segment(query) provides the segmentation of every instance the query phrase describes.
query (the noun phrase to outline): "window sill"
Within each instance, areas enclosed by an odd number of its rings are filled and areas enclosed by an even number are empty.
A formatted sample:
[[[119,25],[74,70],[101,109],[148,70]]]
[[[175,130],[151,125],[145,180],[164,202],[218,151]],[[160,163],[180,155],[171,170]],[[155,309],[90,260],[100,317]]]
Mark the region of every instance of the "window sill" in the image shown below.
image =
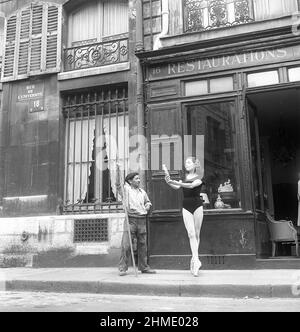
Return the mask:
[[[96,67],[85,69],[78,70],[67,72],[65,72],[58,74],[58,79],[59,81],[72,79],[85,77],[99,75],[116,72],[126,71],[130,70],[130,63],[128,62],[124,62],[126,63],[122,63],[104,66],[100,67]]]
[[[242,209],[214,209],[212,210],[204,210],[204,215],[235,215],[239,214],[248,215],[253,215],[253,212],[251,211],[246,211]]]
[[[229,37],[253,33],[260,31],[264,31],[269,29],[273,29],[275,25],[274,22],[276,22],[276,28],[291,26],[292,22],[292,16],[284,16],[286,17],[273,18],[260,21],[256,21],[248,23],[227,27],[221,27],[216,29],[200,31],[191,32],[187,32],[175,35],[167,35],[162,37],[161,40],[163,44],[162,48],[166,48],[171,47],[175,45],[183,45],[187,43],[191,43],[195,42],[199,43],[199,41],[206,41],[220,38]]]
[[[251,211],[246,211],[242,209],[215,209],[211,210],[204,210],[204,216],[232,216],[236,216],[240,215],[245,216],[252,216],[255,214]],[[158,218],[164,217],[168,218],[177,218],[182,216],[182,214],[181,210],[169,210],[165,211],[154,211],[151,215],[150,217],[155,218],[153,219]]]

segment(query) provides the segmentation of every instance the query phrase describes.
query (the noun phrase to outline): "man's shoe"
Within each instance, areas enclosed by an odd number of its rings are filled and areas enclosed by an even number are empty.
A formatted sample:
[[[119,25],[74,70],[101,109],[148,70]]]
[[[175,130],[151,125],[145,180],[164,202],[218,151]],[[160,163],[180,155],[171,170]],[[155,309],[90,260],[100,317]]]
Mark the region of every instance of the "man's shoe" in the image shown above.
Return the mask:
[[[119,276],[126,276],[127,274],[127,272],[125,271],[120,271],[119,274]]]
[[[154,274],[158,273],[154,270],[149,269],[147,270],[142,271],[143,274]]]

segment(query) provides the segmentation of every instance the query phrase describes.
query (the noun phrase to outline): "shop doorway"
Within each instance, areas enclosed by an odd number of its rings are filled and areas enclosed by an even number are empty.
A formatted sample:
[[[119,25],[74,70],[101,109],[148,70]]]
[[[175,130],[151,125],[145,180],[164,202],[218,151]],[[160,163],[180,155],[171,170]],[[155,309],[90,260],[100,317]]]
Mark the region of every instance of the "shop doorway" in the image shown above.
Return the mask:
[[[297,194],[298,190],[297,182],[300,169],[300,106],[299,89],[286,89],[256,93],[251,93],[247,96],[248,102],[248,108],[250,133],[253,177],[253,197],[255,206],[258,213],[264,214],[268,211],[275,220],[292,220],[297,228],[298,206]],[[271,255],[268,245],[269,243],[267,225],[261,217],[257,229],[260,254],[265,255]],[[277,256],[293,256],[293,248],[290,246],[279,246]]]

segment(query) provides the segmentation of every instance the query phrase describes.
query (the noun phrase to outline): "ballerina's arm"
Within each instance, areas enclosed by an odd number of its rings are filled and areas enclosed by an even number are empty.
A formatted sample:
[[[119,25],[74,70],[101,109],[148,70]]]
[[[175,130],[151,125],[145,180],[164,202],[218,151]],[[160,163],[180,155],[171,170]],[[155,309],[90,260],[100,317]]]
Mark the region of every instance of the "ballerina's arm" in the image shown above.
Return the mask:
[[[187,183],[171,180],[169,183],[169,185],[172,185],[180,188],[192,189],[197,187],[201,185],[202,183],[203,182],[199,179],[196,180],[192,183]]]
[[[176,190],[179,190],[181,187],[178,185],[173,184],[174,181],[171,180],[170,176],[166,176],[165,179],[166,183],[172,188]],[[178,183],[176,182],[181,183],[181,181],[177,181],[175,182]]]

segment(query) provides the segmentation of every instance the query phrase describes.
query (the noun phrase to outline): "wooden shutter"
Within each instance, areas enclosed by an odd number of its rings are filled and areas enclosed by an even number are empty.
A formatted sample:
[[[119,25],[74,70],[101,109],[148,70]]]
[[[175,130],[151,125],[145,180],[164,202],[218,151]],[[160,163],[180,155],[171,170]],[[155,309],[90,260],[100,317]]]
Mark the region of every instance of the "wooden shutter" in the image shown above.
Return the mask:
[[[8,18],[6,25],[5,35],[6,35],[4,60],[3,66],[2,81],[8,81],[18,79],[23,79],[31,75],[38,75],[53,72],[58,72],[60,69],[61,45],[61,30],[62,6],[50,3],[40,3],[36,2],[27,7],[20,10],[15,14]]]
[[[17,15],[13,15],[6,21],[6,25],[5,32],[6,30],[5,39],[5,48],[3,66],[2,79],[10,79],[14,78],[15,62],[15,55],[17,39]]]
[[[28,73],[29,52],[30,42],[30,34],[31,16],[31,12],[29,7],[21,12],[20,19],[21,23],[20,28],[19,42],[18,61],[18,76],[21,75],[27,75]]]
[[[43,5],[37,4],[33,4],[31,9],[32,15],[31,39],[30,58],[30,67],[29,71],[32,73],[41,71],[42,44],[43,26]]]
[[[60,60],[60,36],[61,24],[58,23],[61,22],[59,8],[56,6],[49,5],[47,13],[47,18],[46,53],[46,70],[57,70],[59,65]]]

